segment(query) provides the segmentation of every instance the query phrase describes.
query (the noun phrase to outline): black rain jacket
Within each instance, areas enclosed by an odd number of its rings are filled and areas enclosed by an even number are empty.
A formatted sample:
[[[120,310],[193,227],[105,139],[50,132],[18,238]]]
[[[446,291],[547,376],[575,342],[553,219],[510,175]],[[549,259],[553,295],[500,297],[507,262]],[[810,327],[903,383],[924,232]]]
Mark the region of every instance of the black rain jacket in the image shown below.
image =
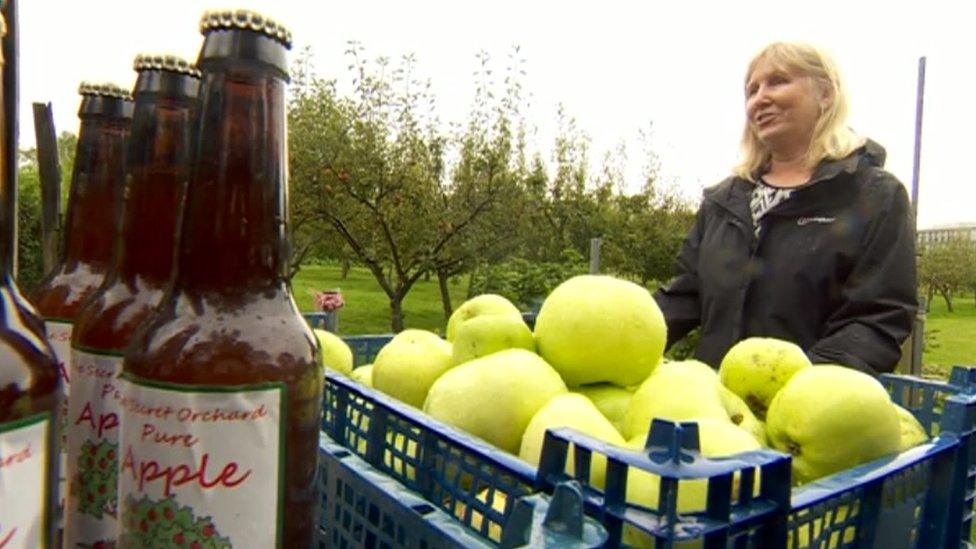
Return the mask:
[[[695,357],[717,368],[730,346],[747,337],[773,337],[796,342],[814,362],[846,365],[873,374],[892,371],[900,358],[900,345],[910,332],[917,305],[915,241],[910,204],[904,187],[894,176],[882,169],[886,151],[871,141],[844,159],[820,163],[809,184],[794,191],[789,199],[772,208],[761,220],[761,235],[756,238],[749,205],[753,183],[734,176],[706,190],[694,225],[684,242],[678,258],[678,275],[654,294],[668,325],[668,347],[696,327],[701,327],[701,339]]]

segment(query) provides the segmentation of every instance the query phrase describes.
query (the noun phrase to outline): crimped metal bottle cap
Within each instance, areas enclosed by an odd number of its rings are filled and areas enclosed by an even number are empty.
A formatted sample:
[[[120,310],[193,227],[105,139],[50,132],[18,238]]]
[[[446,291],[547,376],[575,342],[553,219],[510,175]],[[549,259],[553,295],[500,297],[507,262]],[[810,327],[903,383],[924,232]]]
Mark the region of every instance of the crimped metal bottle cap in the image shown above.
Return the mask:
[[[200,21],[200,32],[206,34],[214,30],[249,30],[261,33],[283,44],[287,49],[291,49],[292,39],[291,32],[281,24],[270,18],[250,10],[239,9],[231,10],[206,11]]]
[[[78,93],[82,95],[112,97],[128,100],[133,100],[130,91],[115,84],[111,83],[102,83],[82,82],[79,86]]]
[[[188,61],[180,57],[173,55],[145,54],[138,54],[135,58],[133,65],[134,71],[158,70],[178,73],[201,79],[201,71]]]

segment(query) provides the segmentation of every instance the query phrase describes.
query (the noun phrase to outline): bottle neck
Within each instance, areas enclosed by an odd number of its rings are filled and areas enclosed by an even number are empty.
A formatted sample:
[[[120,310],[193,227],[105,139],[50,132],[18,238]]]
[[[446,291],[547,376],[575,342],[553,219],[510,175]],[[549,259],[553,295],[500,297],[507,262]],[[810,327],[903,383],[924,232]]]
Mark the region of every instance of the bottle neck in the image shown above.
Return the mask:
[[[228,64],[206,70],[202,84],[194,170],[188,186],[178,254],[177,287],[186,290],[229,292],[284,286],[288,254],[286,234],[287,213],[286,142],[283,80],[277,75],[256,65]]]
[[[125,173],[126,185],[122,224],[122,229],[117,236],[117,247],[111,276],[128,280],[142,278],[158,286],[166,282],[172,273],[176,235],[178,228],[180,203],[189,174],[193,113],[193,98],[156,98],[137,95]]]
[[[0,275],[5,280],[11,275],[16,259],[17,202],[16,129],[16,81],[11,81],[11,77],[16,78],[16,58],[7,63],[8,49],[13,49],[15,45],[13,37],[4,34],[0,51]],[[0,11],[0,25],[5,33],[16,32],[16,28],[7,28],[6,13]],[[15,93],[14,97],[8,97],[11,92]]]
[[[16,193],[15,171],[9,169],[10,157],[8,153],[6,108],[0,108],[0,276],[5,280],[12,274],[14,259],[14,249],[16,238]],[[0,107],[4,105],[5,91],[0,81]],[[2,59],[0,59],[0,69],[2,69]]]
[[[101,264],[107,266],[110,260],[122,201],[125,149],[129,131],[130,120],[126,118],[93,117],[82,119],[66,217],[62,269],[78,263]]]

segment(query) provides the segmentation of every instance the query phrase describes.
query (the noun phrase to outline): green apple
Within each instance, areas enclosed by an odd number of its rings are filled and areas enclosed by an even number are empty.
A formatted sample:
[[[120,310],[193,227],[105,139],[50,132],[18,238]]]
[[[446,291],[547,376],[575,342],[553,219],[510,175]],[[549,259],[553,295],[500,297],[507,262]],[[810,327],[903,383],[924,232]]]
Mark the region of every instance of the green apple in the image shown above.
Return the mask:
[[[757,418],[752,412],[745,401],[722,384],[718,384],[720,398],[731,422],[749,433],[763,446],[768,446],[765,423]]]
[[[719,376],[722,383],[738,396],[743,399],[757,417],[764,420],[769,406],[774,396],[796,372],[811,365],[810,361],[800,347],[790,342],[773,338],[761,338],[755,337],[743,340],[734,345],[724,356],[719,369]]]
[[[535,344],[532,332],[525,323],[520,315],[502,314],[489,314],[474,317],[462,322],[456,329],[453,341],[453,359],[455,364],[460,364],[476,358],[502,350],[513,348],[521,348],[535,353]]]
[[[901,433],[899,451],[903,451],[926,442],[929,438],[927,433],[916,417],[908,410],[896,404],[893,404],[899,417]]]
[[[432,332],[415,329],[407,329],[398,334],[378,352],[373,363],[372,380],[374,388],[415,407],[421,407],[432,384],[445,372],[453,366],[451,345]]]
[[[523,435],[519,452],[520,458],[535,465],[539,464],[546,430],[562,427],[570,427],[580,432],[614,445],[625,446],[625,440],[607,419],[587,397],[576,393],[566,393],[554,397],[534,414]],[[591,459],[590,472],[590,485],[600,489],[605,486],[606,464],[606,457],[594,452]],[[573,475],[574,467],[574,458],[571,448],[565,468],[568,475]]]
[[[771,447],[792,455],[793,480],[795,484],[804,484],[833,473],[859,465],[899,450],[901,439],[901,428],[898,414],[883,386],[872,376],[849,368],[833,365],[818,365],[799,370],[774,397],[767,414],[767,433]]]
[[[729,416],[720,398],[718,378],[713,369],[707,365],[693,360],[675,362],[662,362],[634,393],[624,417],[622,435],[628,439],[638,436],[646,436],[652,420],[656,418],[677,421],[708,417],[729,421]]]
[[[366,365],[355,368],[350,375],[351,378],[361,384],[368,387],[372,387],[372,375],[373,365],[371,364]]]
[[[596,407],[614,426],[619,431],[623,431],[624,419],[630,402],[637,387],[624,388],[608,383],[601,383],[580,386],[575,391],[590,399]]]
[[[646,434],[652,419],[657,418],[673,421],[682,421],[705,417],[727,421],[751,434],[764,447],[767,443],[764,423],[756,418],[744,401],[721,384],[715,371],[709,365],[693,360],[676,362],[664,361],[639,388],[632,399],[624,418],[622,432],[627,438]]]
[[[350,348],[341,338],[330,332],[319,329],[313,329],[320,348],[320,362],[324,367],[348,376],[353,370],[353,354]]]
[[[551,364],[571,387],[600,382],[609,382],[621,386],[633,385],[647,378],[662,359],[667,331],[663,315],[649,292],[637,284],[609,276],[581,275],[565,281],[552,291],[542,304],[535,323],[535,335],[539,354]]]
[[[436,380],[430,388],[422,410],[433,417],[483,439],[501,449],[514,454],[518,453],[523,433],[536,412],[553,397],[567,391],[565,384],[556,371],[539,356],[523,349],[509,349],[466,362],[448,370]]]
[[[453,342],[460,324],[471,319],[484,315],[509,315],[521,319],[521,313],[517,307],[504,297],[496,294],[482,294],[466,301],[451,314],[446,327],[446,340]]]

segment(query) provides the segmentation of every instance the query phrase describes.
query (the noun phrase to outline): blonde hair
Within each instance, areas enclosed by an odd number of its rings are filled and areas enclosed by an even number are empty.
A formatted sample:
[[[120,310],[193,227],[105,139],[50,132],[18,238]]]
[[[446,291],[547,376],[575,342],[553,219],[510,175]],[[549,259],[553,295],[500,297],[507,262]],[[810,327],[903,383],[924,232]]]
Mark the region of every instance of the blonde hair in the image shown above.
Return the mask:
[[[864,144],[864,138],[857,136],[846,124],[848,108],[847,98],[834,62],[823,52],[808,44],[789,42],[775,42],[763,48],[750,62],[745,79],[747,83],[759,62],[765,61],[782,70],[794,71],[811,78],[816,86],[827,93],[828,102],[819,116],[805,160],[805,166],[812,168],[823,159],[842,159]],[[763,145],[746,119],[741,142],[742,162],[734,168],[734,174],[753,182],[756,172],[769,163],[770,151]]]

